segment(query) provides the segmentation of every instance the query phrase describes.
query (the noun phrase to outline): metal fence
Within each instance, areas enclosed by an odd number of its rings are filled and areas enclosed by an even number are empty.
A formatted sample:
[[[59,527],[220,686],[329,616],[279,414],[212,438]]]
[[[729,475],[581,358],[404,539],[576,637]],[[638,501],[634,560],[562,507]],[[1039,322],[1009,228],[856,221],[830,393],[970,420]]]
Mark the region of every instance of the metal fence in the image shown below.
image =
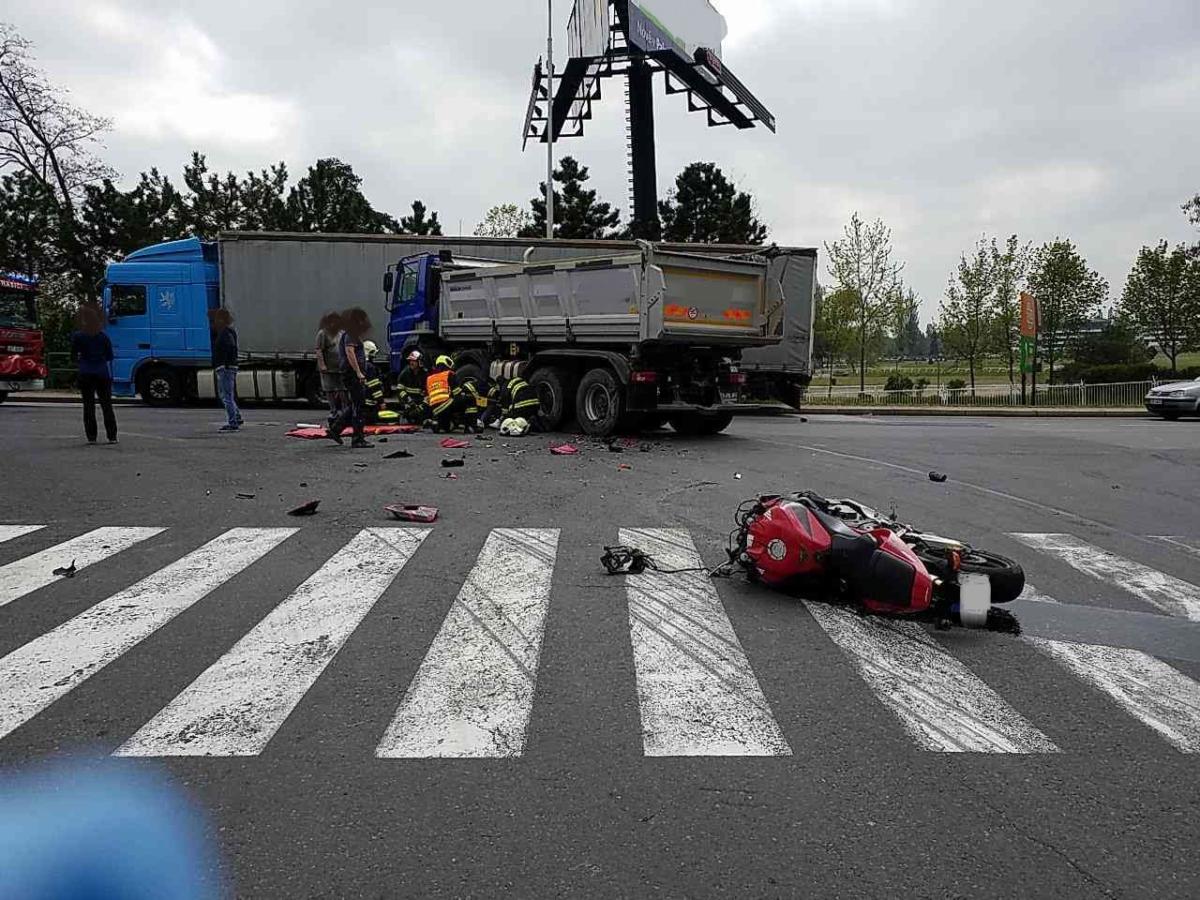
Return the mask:
[[[806,407],[830,406],[875,407],[1018,407],[1032,405],[1032,392],[1028,391],[1023,399],[1020,387],[1007,384],[978,385],[974,391],[970,388],[930,388],[894,391],[868,389],[864,392],[848,388],[809,389],[802,400]],[[1109,384],[1059,384],[1037,387],[1036,406],[1059,408],[1141,408],[1145,396],[1158,381],[1141,381]]]

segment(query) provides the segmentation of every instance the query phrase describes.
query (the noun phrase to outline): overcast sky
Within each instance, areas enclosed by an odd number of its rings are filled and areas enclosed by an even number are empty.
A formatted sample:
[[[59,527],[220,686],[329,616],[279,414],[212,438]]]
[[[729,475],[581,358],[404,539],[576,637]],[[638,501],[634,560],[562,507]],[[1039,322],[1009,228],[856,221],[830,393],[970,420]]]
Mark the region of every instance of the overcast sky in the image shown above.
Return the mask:
[[[1190,0],[713,0],[730,23],[724,61],[778,116],[779,134],[708,128],[680,97],[657,92],[658,165],[662,193],[686,163],[713,160],[758,198],[760,214],[778,243],[814,247],[835,238],[853,210],[891,225],[907,277],[932,315],[959,253],[984,233],[1041,242],[1059,235],[1073,238],[1118,294],[1136,251],[1144,243],[1195,236],[1178,207],[1200,188],[1200,1]],[[115,119],[105,155],[127,180],[154,165],[176,178],[193,147],[208,154],[212,166],[244,170],[284,159],[297,178],[316,157],[336,156],[354,165],[374,206],[398,214],[417,196],[439,211],[448,233],[470,232],[491,204],[529,201],[545,168],[540,148],[521,154],[520,135],[532,64],[544,50],[546,6],[542,0],[442,0],[438,3],[289,0],[216,0],[187,4],[138,0],[6,0],[2,17],[35,42],[41,64],[87,108]],[[560,145],[590,167],[602,197],[627,209],[623,90],[613,83],[584,137]],[[557,29],[564,50],[568,0],[556,0]]]

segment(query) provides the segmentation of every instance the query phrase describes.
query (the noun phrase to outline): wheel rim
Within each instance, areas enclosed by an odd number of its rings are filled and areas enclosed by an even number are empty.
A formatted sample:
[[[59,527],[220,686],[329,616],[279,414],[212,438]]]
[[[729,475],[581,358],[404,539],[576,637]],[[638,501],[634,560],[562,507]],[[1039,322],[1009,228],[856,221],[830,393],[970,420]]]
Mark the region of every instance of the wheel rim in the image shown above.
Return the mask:
[[[601,421],[609,417],[611,409],[611,404],[608,391],[601,385],[596,384],[590,387],[585,397],[585,411],[589,419],[593,421]]]
[[[153,377],[148,381],[147,388],[147,392],[152,399],[159,400],[169,399],[171,395],[171,387],[168,379],[161,377]]]
[[[542,382],[537,385],[537,393],[540,403],[540,409],[543,415],[547,415],[551,414],[554,408],[555,400],[555,394],[552,385],[546,382]]]

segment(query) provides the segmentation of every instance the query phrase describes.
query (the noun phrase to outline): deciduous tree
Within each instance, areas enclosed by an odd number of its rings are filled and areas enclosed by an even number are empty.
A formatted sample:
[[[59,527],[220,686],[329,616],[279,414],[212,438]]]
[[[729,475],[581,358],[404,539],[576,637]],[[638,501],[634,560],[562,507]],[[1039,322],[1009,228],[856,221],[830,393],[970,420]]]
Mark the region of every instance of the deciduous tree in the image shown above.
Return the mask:
[[[1071,241],[1059,238],[1042,246],[1032,254],[1028,279],[1029,290],[1039,303],[1040,321],[1039,355],[1047,361],[1050,380],[1053,384],[1055,366],[1077,336],[1081,326],[1091,316],[1097,315],[1108,294],[1108,284],[1100,275],[1089,267]]]
[[[511,237],[516,237],[533,226],[532,216],[528,212],[514,204],[503,204],[492,207],[486,214],[484,219],[476,228],[474,232],[475,236],[492,238]]]
[[[1007,360],[1010,385],[1015,383],[1020,339],[1020,293],[1028,267],[1030,249],[1028,245],[1021,245],[1016,235],[1011,235],[1001,249],[993,238],[990,248],[990,262],[994,289],[991,313],[995,328],[995,347],[1005,354]]]
[[[857,301],[852,322],[856,337],[859,365],[860,391],[865,391],[865,370],[869,347],[887,322],[900,291],[900,275],[903,265],[892,260],[891,232],[879,219],[868,226],[855,211],[841,239],[824,245],[829,259],[829,271],[837,285],[850,290]]]
[[[289,193],[288,206],[301,231],[335,233],[374,233],[399,232],[399,224],[392,216],[375,211],[361,191],[361,178],[355,174],[351,166],[335,158],[326,158],[318,161]]]
[[[1127,280],[1121,302],[1121,310],[1144,333],[1153,340],[1170,361],[1172,370],[1176,370],[1179,354],[1200,345],[1200,262],[1183,244],[1172,249],[1163,241],[1156,246],[1142,248]]]
[[[993,299],[995,290],[991,251],[995,247],[982,238],[971,257],[962,256],[956,272],[950,279],[945,299],[941,304],[940,331],[946,349],[955,356],[967,360],[972,396],[976,387],[976,370],[979,362],[986,354],[995,336]]]

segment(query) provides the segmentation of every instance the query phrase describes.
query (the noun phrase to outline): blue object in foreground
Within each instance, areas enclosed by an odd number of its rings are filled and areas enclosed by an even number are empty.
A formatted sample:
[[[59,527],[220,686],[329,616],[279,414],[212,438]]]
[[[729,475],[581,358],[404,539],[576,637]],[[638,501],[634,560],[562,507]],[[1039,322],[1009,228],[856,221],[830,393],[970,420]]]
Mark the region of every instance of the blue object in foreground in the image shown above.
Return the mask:
[[[141,768],[135,771],[98,770],[78,765],[56,765],[0,778],[0,898],[28,900],[109,900],[207,900],[223,895],[216,857],[204,835],[204,817],[186,795],[163,776]]]

